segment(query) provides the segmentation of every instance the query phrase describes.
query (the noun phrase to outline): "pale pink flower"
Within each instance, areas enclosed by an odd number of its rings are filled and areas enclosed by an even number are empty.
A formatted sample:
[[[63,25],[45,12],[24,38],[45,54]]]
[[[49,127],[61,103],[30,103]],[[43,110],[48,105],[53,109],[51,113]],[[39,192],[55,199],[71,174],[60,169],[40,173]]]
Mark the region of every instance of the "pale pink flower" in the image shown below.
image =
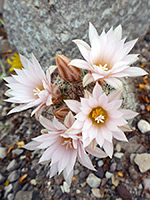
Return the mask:
[[[102,89],[97,82],[91,95],[88,92],[87,98],[81,98],[81,102],[74,100],[65,100],[66,104],[76,114],[75,116],[76,120],[71,128],[66,133],[73,133],[77,134],[78,132],[82,132],[82,139],[84,147],[88,146],[95,139],[101,148],[102,147],[109,156],[112,157],[113,151],[113,146],[112,139],[113,137],[119,140],[124,141],[128,141],[123,131],[132,131],[127,124],[126,119],[130,119],[136,116],[138,114],[130,110],[124,109],[119,109],[122,104],[122,100],[118,100],[119,95],[120,97],[120,92],[117,91],[113,92],[107,96],[102,90]]]
[[[44,117],[40,116],[40,122],[46,129],[42,130],[43,135],[37,137],[32,139],[32,140],[34,140],[23,147],[30,150],[41,149],[46,149],[39,161],[40,163],[44,163],[48,161],[51,161],[50,168],[50,177],[53,177],[58,171],[59,175],[63,170],[63,174],[66,181],[69,185],[71,183],[73,175],[73,170],[75,163],[75,162],[78,157],[79,162],[85,166],[86,167],[92,170],[95,170],[90,159],[89,158],[83,147],[83,144],[81,140],[81,135],[71,134],[73,135],[65,133],[73,124],[75,119],[74,118],[71,112],[70,111],[66,117],[65,116],[64,124],[60,123],[54,116],[54,118],[52,122]],[[100,157],[104,157],[108,156],[101,150],[102,149],[96,148],[92,151],[90,147],[88,146],[87,150],[95,156]]]
[[[32,113],[32,115],[38,112],[40,113],[42,109],[44,106],[48,106],[52,104],[52,99],[57,97],[57,92],[59,91],[56,85],[52,84],[51,81],[51,73],[53,72],[54,68],[55,67],[50,67],[46,72],[46,74],[45,74],[37,60],[33,54],[32,55],[32,62],[31,62],[27,59],[21,55],[20,54],[20,59],[22,64],[24,68],[20,70],[21,69],[14,69],[16,73],[16,75],[11,75],[11,77],[7,77],[3,79],[9,84],[5,84],[11,89],[7,90],[6,94],[9,98],[4,101],[20,104],[22,104],[12,109],[8,114],[9,114],[22,111],[32,107],[38,106],[37,107]]]
[[[136,67],[130,67],[130,64],[137,60],[137,54],[128,54],[136,43],[137,39],[130,41],[125,43],[126,38],[122,39],[122,28],[120,24],[116,29],[111,28],[106,34],[104,30],[99,37],[98,33],[94,27],[90,22],[89,27],[89,39],[91,44],[91,48],[88,44],[81,40],[74,40],[80,51],[85,60],[77,59],[71,61],[70,64],[79,68],[85,69],[91,72],[84,76],[83,83],[84,86],[92,82],[97,80],[104,81],[109,84],[115,88],[122,87],[122,82],[118,78],[129,76],[133,77],[134,76],[141,76],[147,74],[143,69]]]

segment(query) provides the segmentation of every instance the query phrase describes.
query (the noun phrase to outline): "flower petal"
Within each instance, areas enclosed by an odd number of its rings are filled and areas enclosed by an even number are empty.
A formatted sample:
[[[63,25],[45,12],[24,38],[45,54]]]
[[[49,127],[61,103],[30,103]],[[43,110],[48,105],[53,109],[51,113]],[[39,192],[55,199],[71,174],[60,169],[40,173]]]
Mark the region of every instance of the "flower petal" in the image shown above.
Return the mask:
[[[113,144],[110,142],[106,140],[105,139],[103,146],[104,149],[107,155],[111,158],[112,158],[113,150]]]
[[[144,70],[138,67],[131,67],[129,68],[125,70],[124,69],[124,73],[125,73],[129,74],[127,75],[133,77],[137,76],[141,76],[149,74]]]
[[[120,110],[123,114],[123,118],[128,119],[126,120],[131,119],[137,116],[139,113],[135,112],[131,110],[125,109],[120,109]]]
[[[69,108],[70,109],[75,113],[81,112],[80,111],[80,107],[81,103],[75,100],[64,100],[64,101],[67,105]]]
[[[85,42],[81,40],[76,40],[78,39],[72,41],[78,46],[78,47],[81,53],[85,60],[86,60],[90,63],[91,63],[90,58],[90,49],[89,45]]]
[[[103,91],[100,85],[96,82],[96,84],[94,88],[92,93],[93,97],[97,100],[99,99],[99,96],[101,96],[103,92]]]
[[[84,166],[92,170],[96,171],[92,164],[92,163],[85,151],[82,145],[80,144],[78,151],[78,158],[80,163]]]
[[[104,80],[108,83],[106,84],[108,84],[115,88],[116,89],[121,89],[122,87],[122,83],[119,79],[112,77],[110,77]]]
[[[74,59],[68,64],[82,69],[90,70],[90,64],[89,66],[88,62],[85,61],[80,59]]]
[[[85,75],[83,79],[83,87],[87,86],[89,84],[94,81],[92,74],[89,73]]]

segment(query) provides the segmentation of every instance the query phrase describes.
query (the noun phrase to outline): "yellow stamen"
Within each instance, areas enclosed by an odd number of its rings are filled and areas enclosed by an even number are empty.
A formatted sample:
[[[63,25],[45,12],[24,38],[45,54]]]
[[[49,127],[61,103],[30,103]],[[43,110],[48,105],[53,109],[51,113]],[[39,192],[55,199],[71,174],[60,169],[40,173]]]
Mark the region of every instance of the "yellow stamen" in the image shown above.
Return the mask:
[[[110,69],[106,66],[108,65],[106,64],[102,66],[100,63],[98,66],[99,67],[104,71],[108,71]]]
[[[35,87],[37,88],[33,89],[34,95],[39,95],[41,91],[46,90],[42,87],[43,88]]]
[[[63,141],[62,145],[65,145],[66,147],[66,149],[71,148],[73,148],[72,139],[70,138],[63,138],[62,136]]]
[[[98,125],[98,126],[105,123],[107,117],[107,113],[102,107],[98,106],[98,107],[92,109],[89,114],[88,116],[90,120],[91,120],[93,124]]]

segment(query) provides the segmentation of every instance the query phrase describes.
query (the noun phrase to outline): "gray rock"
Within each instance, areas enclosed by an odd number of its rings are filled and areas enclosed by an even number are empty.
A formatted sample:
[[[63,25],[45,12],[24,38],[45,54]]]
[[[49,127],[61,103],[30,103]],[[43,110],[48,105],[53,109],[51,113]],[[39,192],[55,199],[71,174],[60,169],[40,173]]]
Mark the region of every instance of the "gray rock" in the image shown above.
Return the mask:
[[[14,200],[14,194],[12,193],[10,193],[7,197],[8,200]]]
[[[100,190],[101,189],[96,188],[92,188],[92,191],[91,189],[93,196],[94,194],[94,197],[100,198],[101,197]]]
[[[12,154],[13,156],[16,155],[18,156],[22,154],[24,150],[22,149],[16,149],[12,151]]]
[[[124,33],[130,39],[143,36],[148,29],[150,21],[149,14],[150,4],[148,0],[139,1],[137,0],[132,1],[128,0],[124,1],[120,1],[116,0],[112,1],[83,1],[85,0],[78,1],[70,0],[65,1],[53,0],[49,1],[45,0],[44,1],[36,0],[37,1],[29,0],[28,1],[22,0],[5,0],[3,16],[4,15],[5,26],[10,43],[16,46],[19,52],[28,55],[29,55],[32,51],[46,68],[54,61],[54,57],[57,52],[61,52],[70,57],[76,57],[79,52],[71,40],[76,38],[80,39],[87,38],[88,31],[88,21],[92,22],[100,32],[104,29],[108,29],[112,26],[116,27],[119,23],[123,25]]]
[[[70,186],[64,181],[62,186],[61,187],[62,192],[65,193],[65,192],[68,193],[70,192]]]
[[[105,174],[105,177],[109,179],[110,178],[113,176],[113,173],[107,171]]]
[[[100,183],[101,183],[101,179],[96,177],[93,173],[90,173],[86,180],[87,183],[90,187],[95,188],[99,187]]]
[[[99,168],[100,167],[103,166],[104,162],[102,160],[98,160],[97,164]]]
[[[15,159],[13,159],[9,164],[6,169],[8,170],[6,171],[11,171],[17,168],[18,166],[18,165]]]
[[[145,178],[143,181],[144,188],[145,190],[149,190],[150,192],[150,178]]]
[[[130,176],[132,179],[133,180],[137,180],[139,178],[139,174],[138,173],[135,169],[133,165],[132,164],[129,168],[129,172]]]
[[[150,131],[150,123],[145,120],[141,119],[138,123],[137,125],[139,129],[142,133],[146,133],[146,132]]]
[[[113,172],[116,170],[117,163],[115,162],[111,164],[110,167],[110,171]]]
[[[136,155],[137,154],[134,153],[130,154],[130,163],[133,164],[134,164],[134,160]]]
[[[21,191],[17,192],[16,197],[15,195],[15,200],[32,200],[33,192],[34,191]]]
[[[5,189],[4,197],[6,198],[9,193],[11,192],[13,187],[12,184],[7,185],[9,186],[5,186],[4,191]]]
[[[4,147],[0,147],[0,159],[4,159],[6,157],[7,153],[6,152],[6,148]]]
[[[102,167],[98,167],[97,171],[93,173],[98,177],[101,178],[105,177],[104,176],[104,171]]]
[[[9,174],[8,178],[9,182],[13,182],[19,179],[19,173],[16,169],[15,171],[13,171]]]
[[[121,159],[124,154],[125,153],[120,152],[116,152],[114,155],[114,157]]]
[[[138,166],[141,172],[143,173],[149,170],[150,168],[150,154],[146,153],[142,153],[144,154],[137,154],[134,160],[134,161]]]
[[[83,179],[87,176],[87,175],[86,171],[81,171],[79,175],[80,178]]]
[[[21,187],[22,187],[20,183],[17,181],[14,183],[13,184],[13,193],[16,194],[20,189],[21,191]]]
[[[0,183],[3,183],[5,179],[5,178],[0,172]]]
[[[132,139],[133,140],[129,140],[129,142],[119,142],[119,144],[120,144],[122,149],[126,151],[124,152],[131,153],[136,153],[134,152],[143,153],[145,151],[145,147],[142,145],[138,143],[137,142],[136,140]]]

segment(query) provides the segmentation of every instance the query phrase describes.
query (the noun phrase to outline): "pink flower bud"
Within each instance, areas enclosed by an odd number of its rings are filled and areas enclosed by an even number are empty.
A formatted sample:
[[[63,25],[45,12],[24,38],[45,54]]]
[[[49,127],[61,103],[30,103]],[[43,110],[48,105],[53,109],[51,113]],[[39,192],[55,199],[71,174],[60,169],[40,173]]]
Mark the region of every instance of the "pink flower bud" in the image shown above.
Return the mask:
[[[75,67],[70,65],[68,65],[71,61],[71,59],[63,55],[59,55],[57,54],[55,59],[58,69],[58,73],[60,77],[61,78],[66,82],[77,83],[75,82],[80,82],[81,80],[81,69]]]

